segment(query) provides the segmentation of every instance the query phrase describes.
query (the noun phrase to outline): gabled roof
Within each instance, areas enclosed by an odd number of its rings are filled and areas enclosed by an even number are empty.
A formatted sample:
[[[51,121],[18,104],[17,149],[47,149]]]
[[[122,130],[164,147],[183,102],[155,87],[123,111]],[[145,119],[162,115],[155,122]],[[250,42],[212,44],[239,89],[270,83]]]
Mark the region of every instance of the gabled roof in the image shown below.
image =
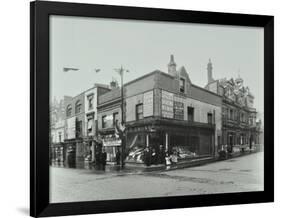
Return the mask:
[[[179,70],[178,69],[179,75],[180,76],[184,76],[187,80],[187,82],[191,83],[191,79],[190,81],[189,75],[186,70],[184,66],[181,66]]]

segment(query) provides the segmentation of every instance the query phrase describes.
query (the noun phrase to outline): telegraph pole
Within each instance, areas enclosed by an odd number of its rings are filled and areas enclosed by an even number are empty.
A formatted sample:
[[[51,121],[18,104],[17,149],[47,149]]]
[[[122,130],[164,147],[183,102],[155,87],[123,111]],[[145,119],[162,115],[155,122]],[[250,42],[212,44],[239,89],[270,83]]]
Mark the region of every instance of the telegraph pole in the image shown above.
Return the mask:
[[[123,68],[123,66],[119,67],[121,68],[115,69],[116,72],[118,72],[121,78],[121,124],[124,128],[124,95],[123,78],[124,72],[129,72],[129,70]],[[121,168],[124,168],[125,149],[125,132],[126,131],[122,132],[121,143]]]

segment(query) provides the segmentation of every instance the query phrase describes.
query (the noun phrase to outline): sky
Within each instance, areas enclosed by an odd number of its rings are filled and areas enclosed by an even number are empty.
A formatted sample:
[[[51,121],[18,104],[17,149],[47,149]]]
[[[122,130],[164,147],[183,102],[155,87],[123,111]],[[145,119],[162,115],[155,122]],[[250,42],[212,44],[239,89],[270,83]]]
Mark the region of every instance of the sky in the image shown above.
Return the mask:
[[[250,27],[200,24],[167,22],[124,20],[118,19],[75,17],[51,15],[50,20],[50,92],[52,98],[61,99],[64,95],[75,96],[98,83],[108,84],[114,78],[120,80],[119,75],[113,70],[122,66],[130,71],[124,74],[124,82],[127,82],[158,69],[166,73],[171,53],[173,54],[178,68],[184,65],[193,84],[203,87],[207,84],[207,64],[210,57],[213,64],[213,75],[214,79],[242,77],[244,81],[244,85],[249,87],[251,92],[255,96],[254,105],[258,111],[263,115],[263,95],[264,91],[263,80],[264,67],[263,44],[264,39],[263,28],[255,27]],[[64,72],[63,67],[79,68],[79,70]],[[101,69],[97,74],[94,69]]]

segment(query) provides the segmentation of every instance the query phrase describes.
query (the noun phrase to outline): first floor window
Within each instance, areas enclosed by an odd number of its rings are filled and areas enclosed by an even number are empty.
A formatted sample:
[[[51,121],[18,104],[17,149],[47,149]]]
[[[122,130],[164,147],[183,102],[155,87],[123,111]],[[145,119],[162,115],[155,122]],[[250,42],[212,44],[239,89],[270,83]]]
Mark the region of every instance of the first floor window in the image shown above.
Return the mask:
[[[143,104],[140,104],[136,105],[136,120],[144,119],[143,118]]]
[[[188,107],[188,121],[193,122],[194,120],[194,108],[192,107]]]
[[[208,113],[207,115],[208,119],[208,124],[212,124],[213,122],[213,118],[212,113]]]
[[[113,126],[115,126],[118,121],[118,112],[114,112],[116,113],[113,113]]]
[[[106,126],[106,115],[104,116],[102,116],[102,128],[105,128]]]

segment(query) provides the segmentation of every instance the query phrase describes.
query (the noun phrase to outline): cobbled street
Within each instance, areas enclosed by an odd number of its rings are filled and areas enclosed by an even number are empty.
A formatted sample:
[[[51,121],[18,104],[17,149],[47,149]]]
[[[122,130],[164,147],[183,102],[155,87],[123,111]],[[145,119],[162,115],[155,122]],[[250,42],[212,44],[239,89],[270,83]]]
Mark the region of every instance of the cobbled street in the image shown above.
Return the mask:
[[[171,171],[162,171],[146,172],[134,171],[125,173],[121,171],[107,171],[105,172],[92,170],[63,168],[51,167],[50,172],[50,181],[51,185],[50,202],[66,202],[117,199],[140,198],[166,196],[189,195],[220,193],[231,192],[263,191],[263,152],[259,152],[240,157],[208,164],[201,166],[175,170]]]

